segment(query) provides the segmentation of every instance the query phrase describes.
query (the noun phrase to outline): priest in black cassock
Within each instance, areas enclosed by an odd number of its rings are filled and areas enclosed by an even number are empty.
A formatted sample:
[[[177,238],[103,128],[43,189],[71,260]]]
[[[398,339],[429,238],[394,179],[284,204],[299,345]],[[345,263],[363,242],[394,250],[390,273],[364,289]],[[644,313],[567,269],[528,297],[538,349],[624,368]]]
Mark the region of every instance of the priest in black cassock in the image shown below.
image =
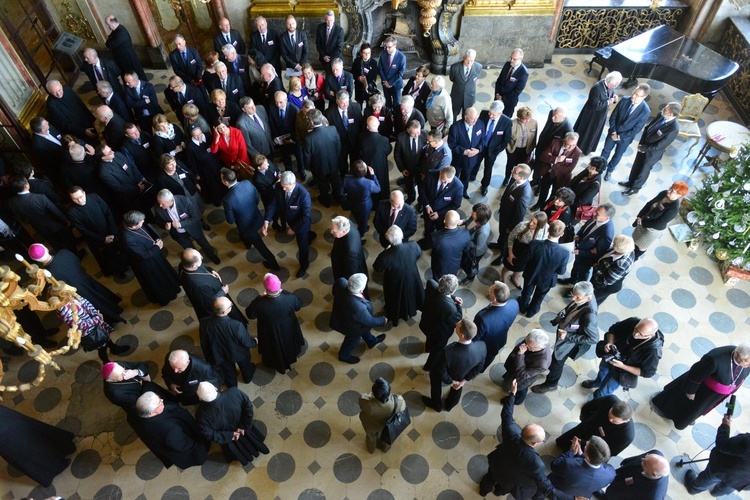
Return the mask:
[[[120,315],[123,311],[119,304],[123,299],[93,278],[84,270],[78,257],[73,253],[65,249],[61,250],[53,257],[44,245],[36,243],[29,247],[29,256],[41,266],[49,270],[56,279],[60,280],[77,289],[78,294],[89,301],[104,317],[105,321],[111,325],[116,323],[125,321]]]
[[[136,52],[135,52],[131,37],[127,29],[119,23],[115,16],[110,15],[105,19],[106,25],[112,30],[107,39],[106,45],[110,50],[117,66],[120,68],[123,74],[133,71],[137,72],[140,80],[144,81],[148,81],[148,79]]]
[[[351,275],[358,273],[363,273],[369,279],[369,274],[362,246],[362,242],[360,234],[356,226],[351,224],[351,222],[348,218],[341,216],[337,216],[332,219],[330,232],[334,239],[331,251],[331,262],[334,281],[340,278],[348,279]],[[370,296],[366,287],[363,293],[366,299]]]
[[[215,442],[221,446],[224,457],[227,462],[237,460],[244,466],[251,462],[262,453],[267,455],[270,451],[264,443],[265,436],[253,425],[253,408],[249,396],[236,387],[232,387],[223,392],[219,393],[217,388],[208,382],[200,382],[198,392],[201,402],[196,412],[196,418],[202,434],[205,439]]]
[[[46,86],[49,93],[46,104],[48,121],[62,134],[69,134],[93,144],[97,142],[94,127],[95,120],[93,114],[80,98],[70,87],[64,86],[57,80],[49,80]]]
[[[652,404],[660,416],[673,420],[676,428],[681,430],[694,423],[701,415],[705,415],[740,388],[745,380],[750,374],[750,343],[742,343],[735,347],[731,345],[715,348],[707,353],[685,373],[666,385],[664,389],[652,399]]]
[[[196,128],[190,131],[190,140],[186,141],[187,161],[188,167],[200,177],[201,190],[201,194],[207,202],[219,207],[227,189],[221,181],[220,172],[224,165],[217,154],[211,152],[210,146],[203,132],[200,128]]]
[[[234,305],[227,297],[218,297],[213,304],[214,316],[201,319],[200,324],[200,345],[207,359],[224,377],[227,388],[237,386],[237,379],[235,364],[239,366],[244,383],[251,383],[256,368],[251,359],[250,349],[257,346],[257,341],[249,335],[245,325],[240,322],[229,317],[229,313]]]
[[[219,297],[227,297],[231,302],[232,298],[228,296],[229,286],[224,285],[219,274],[211,268],[204,265],[202,256],[196,249],[188,248],[183,251],[178,271],[180,282],[194,309],[198,320],[213,316],[213,304],[215,299]],[[248,321],[232,300],[233,306],[229,313],[229,317],[240,322],[247,327]]]
[[[406,321],[416,315],[417,311],[422,309],[424,298],[424,287],[417,263],[422,251],[417,242],[409,242],[403,243],[403,232],[399,226],[393,225],[385,232],[385,238],[390,245],[380,253],[373,264],[373,270],[384,273],[383,280],[383,294],[385,301],[386,316],[393,321],[393,327],[398,326],[399,319]]]
[[[161,252],[164,243],[157,235],[143,229],[145,217],[143,213],[136,211],[129,211],[123,217],[123,227],[121,231],[121,236],[128,260],[137,279],[144,291],[149,301],[165,306],[179,294],[180,288],[179,278],[175,270]]]
[[[70,432],[34,419],[4,406],[0,406],[0,455],[7,463],[43,486],[48,488],[52,483],[55,477],[67,468],[71,461],[67,456],[75,452],[74,435]]]
[[[181,349],[166,354],[161,374],[169,390],[182,405],[198,405],[197,387],[200,382],[207,381],[219,388],[222,384],[221,375],[208,362]]]
[[[293,294],[287,291],[281,290],[281,283],[278,277],[271,273],[264,275],[263,283],[266,293],[256,297],[246,309],[246,313],[249,318],[258,320],[257,331],[258,348],[264,365],[275,369],[282,374],[286,372],[297,359],[305,342],[296,314],[302,306],[301,300]]]
[[[123,258],[121,245],[119,239],[119,231],[110,208],[100,196],[94,193],[88,194],[79,186],[73,186],[68,190],[72,203],[68,209],[67,215],[75,227],[83,236],[91,252],[105,276],[115,275],[120,276],[124,274],[128,268],[127,261]]]

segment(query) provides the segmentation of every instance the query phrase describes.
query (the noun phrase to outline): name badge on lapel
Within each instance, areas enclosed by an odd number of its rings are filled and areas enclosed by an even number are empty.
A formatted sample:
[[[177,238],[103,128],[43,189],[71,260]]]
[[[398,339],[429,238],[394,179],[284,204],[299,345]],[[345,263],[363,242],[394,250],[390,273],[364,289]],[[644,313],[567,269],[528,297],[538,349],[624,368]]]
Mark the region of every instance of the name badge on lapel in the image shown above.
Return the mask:
[[[451,201],[452,199],[452,197],[443,197],[444,201]]]
[[[482,133],[482,131],[481,130],[477,130],[476,135],[476,136],[480,136]]]
[[[501,136],[504,135],[504,131],[497,131],[496,134],[497,136]]]
[[[658,137],[661,137],[663,134],[664,133],[660,130],[657,130],[656,133]]]
[[[184,220],[188,218],[188,215],[185,213],[183,213],[179,215],[180,220]]]
[[[232,92],[233,94],[237,94],[238,93],[238,89],[234,89]]]
[[[144,143],[143,146],[144,149],[148,149],[150,147],[150,143]]]
[[[190,62],[190,64],[194,65],[196,64],[196,60],[194,59],[193,58]]]
[[[271,46],[275,45],[274,44],[273,40],[268,40],[267,43],[267,45]]]
[[[296,205],[288,207],[291,209],[289,210],[297,210],[299,207]]]
[[[517,81],[515,77],[510,77],[509,81],[515,83]]]
[[[237,41],[234,41],[232,44],[232,45],[237,46]]]
[[[194,103],[194,99],[193,101],[192,99],[188,101],[188,103],[193,104]]]
[[[128,166],[127,164],[124,164],[122,167],[123,170],[126,171],[127,171],[129,167]]]
[[[303,47],[304,43],[302,42],[300,42],[297,44],[299,47]]]
[[[349,124],[353,124],[354,123],[354,119],[353,118],[349,118],[348,121]]]
[[[186,174],[182,173],[178,175],[179,180],[180,179],[184,179],[186,178]]]
[[[572,163],[573,160],[570,158],[566,158],[565,161],[565,163]]]

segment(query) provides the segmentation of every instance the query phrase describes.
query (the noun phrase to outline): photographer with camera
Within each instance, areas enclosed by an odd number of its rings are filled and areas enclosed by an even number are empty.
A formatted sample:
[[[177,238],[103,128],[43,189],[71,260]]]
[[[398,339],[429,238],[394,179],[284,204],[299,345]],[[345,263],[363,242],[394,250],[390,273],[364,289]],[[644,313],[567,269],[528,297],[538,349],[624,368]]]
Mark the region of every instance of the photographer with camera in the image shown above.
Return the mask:
[[[572,290],[572,300],[550,323],[557,328],[557,339],[555,343],[549,373],[543,383],[532,387],[532,392],[540,394],[556,390],[567,358],[575,360],[584,355],[599,339],[599,330],[597,324],[597,303],[594,297],[594,287],[589,281],[582,281],[575,284]]]
[[[599,436],[606,442],[610,449],[611,456],[616,456],[624,450],[633,442],[635,435],[635,425],[632,419],[634,409],[626,402],[613,395],[594,399],[583,405],[579,417],[581,422],[560,436],[556,441],[557,446],[565,450],[569,449],[574,438],[578,438],[583,446],[593,436]]]
[[[643,318],[631,317],[612,325],[606,335],[604,340],[597,344],[596,352],[597,356],[602,358],[596,379],[584,381],[581,386],[588,389],[598,388],[593,395],[594,399],[612,394],[621,386],[627,389],[636,387],[638,377],[650,378],[655,374],[662,352],[664,337],[658,326],[657,322],[652,318]]]

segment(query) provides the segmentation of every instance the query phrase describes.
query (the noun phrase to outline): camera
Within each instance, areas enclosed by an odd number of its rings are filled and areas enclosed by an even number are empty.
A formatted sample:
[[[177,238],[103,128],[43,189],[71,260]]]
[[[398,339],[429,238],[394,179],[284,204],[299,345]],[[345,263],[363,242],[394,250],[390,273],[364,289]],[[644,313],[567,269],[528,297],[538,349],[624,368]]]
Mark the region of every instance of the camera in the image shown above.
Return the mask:
[[[621,361],[622,359],[622,355],[619,351],[615,345],[611,345],[609,350],[609,354],[604,357],[603,361],[607,363],[615,359]]]
[[[730,400],[726,405],[726,411],[725,416],[732,418],[735,408],[736,404],[736,395],[733,394],[730,398]]]
[[[550,322],[552,326],[556,326],[560,324],[566,317],[566,312],[567,311],[563,310],[559,312],[558,312],[556,316]]]

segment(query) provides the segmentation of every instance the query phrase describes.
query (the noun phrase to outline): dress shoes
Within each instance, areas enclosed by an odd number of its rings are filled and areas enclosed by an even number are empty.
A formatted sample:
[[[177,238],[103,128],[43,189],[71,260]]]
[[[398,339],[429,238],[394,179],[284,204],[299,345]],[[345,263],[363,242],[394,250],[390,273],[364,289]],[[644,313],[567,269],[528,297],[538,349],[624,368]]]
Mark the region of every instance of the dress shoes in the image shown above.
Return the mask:
[[[441,412],[442,410],[437,408],[435,404],[433,403],[432,399],[426,396],[422,395],[421,398],[425,406],[430,408],[437,412]]]
[[[630,196],[635,194],[639,192],[639,190],[637,189],[630,188],[623,192],[622,194],[626,196]]]
[[[492,243],[488,243],[488,248],[493,249],[498,249],[496,250],[502,249],[502,247],[500,243],[496,242],[490,242]]]
[[[212,262],[217,265],[221,263],[221,261],[217,253],[211,253],[213,254],[209,254],[209,257]]]
[[[311,243],[316,239],[318,235],[317,234],[315,231],[309,231],[308,236],[308,242]]]
[[[632,186],[630,182],[628,181],[621,181],[617,183],[619,184],[618,185],[625,187],[631,188],[630,187]]]
[[[692,469],[688,468],[686,471],[684,480],[684,484],[685,486],[688,490],[689,493],[690,491],[690,485],[694,482],[697,477],[697,473]]]
[[[339,358],[339,360],[349,364],[356,364],[360,362],[360,358],[355,356],[350,356],[349,358],[345,359]]]
[[[280,266],[279,266],[277,261],[263,261],[263,265],[268,269],[275,271],[280,271]]]
[[[612,172],[608,170],[605,175],[604,177],[604,181],[608,181],[610,180],[612,176]]]
[[[404,177],[400,177],[402,178],[397,179],[397,184],[401,186],[407,185],[406,184],[406,179]]]
[[[582,388],[591,389],[598,388],[599,386],[596,382],[595,380],[586,380],[581,383]]]
[[[509,182],[509,178],[507,177],[503,180],[502,185],[502,187],[504,187],[508,186]]]
[[[573,297],[572,288],[562,295],[563,298],[571,298]]]
[[[331,203],[329,198],[318,195],[316,199],[322,205],[327,208],[331,208]]]
[[[556,390],[559,387],[556,385],[549,385],[545,383],[544,383],[533,386],[531,389],[531,391],[538,394],[542,394]]]
[[[129,351],[130,347],[129,345],[122,345],[114,344],[114,343],[109,346],[109,350],[112,354],[116,355],[120,355],[125,353]]]
[[[541,206],[537,204],[538,205],[533,205],[533,206],[528,209],[533,212],[540,211],[542,207]]]
[[[298,278],[302,278],[306,273],[307,269],[307,267],[301,267],[296,274],[297,279]]]
[[[503,256],[501,255],[491,261],[491,265],[498,265],[502,264],[503,260]]]
[[[208,231],[212,230],[211,229],[211,226],[206,223],[206,222],[201,220],[203,230]]]
[[[460,281],[460,285],[463,286],[464,286],[468,285],[474,281],[475,277],[473,276],[469,277],[467,277]]]
[[[575,284],[575,283],[572,278],[559,279],[558,277],[557,283],[560,284],[567,285],[571,285]]]
[[[469,193],[464,193],[463,196],[463,198],[469,200],[470,198],[471,197],[467,194]]]
[[[487,196],[488,192],[488,188],[487,187],[483,187],[481,190],[482,197],[483,196]]]
[[[386,336],[386,334],[381,334],[376,337],[376,342],[371,346],[368,347],[373,348],[378,344],[381,343],[385,340]]]

